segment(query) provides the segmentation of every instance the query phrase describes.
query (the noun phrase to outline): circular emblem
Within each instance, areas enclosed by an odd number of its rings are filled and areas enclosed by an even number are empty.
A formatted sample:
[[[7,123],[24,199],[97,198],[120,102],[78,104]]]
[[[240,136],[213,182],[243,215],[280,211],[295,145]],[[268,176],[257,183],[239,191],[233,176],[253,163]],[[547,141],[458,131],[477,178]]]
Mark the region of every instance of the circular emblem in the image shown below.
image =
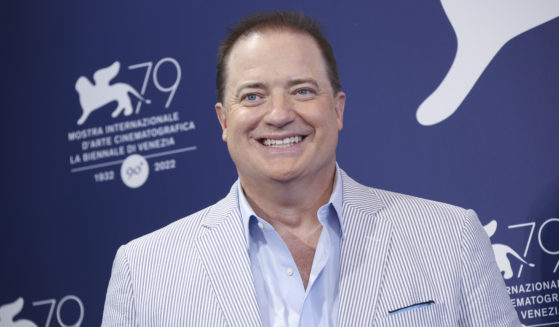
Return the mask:
[[[121,168],[121,177],[125,185],[131,188],[137,188],[143,185],[146,181],[149,175],[149,166],[147,160],[142,156],[138,154],[134,154],[127,157],[123,162]]]

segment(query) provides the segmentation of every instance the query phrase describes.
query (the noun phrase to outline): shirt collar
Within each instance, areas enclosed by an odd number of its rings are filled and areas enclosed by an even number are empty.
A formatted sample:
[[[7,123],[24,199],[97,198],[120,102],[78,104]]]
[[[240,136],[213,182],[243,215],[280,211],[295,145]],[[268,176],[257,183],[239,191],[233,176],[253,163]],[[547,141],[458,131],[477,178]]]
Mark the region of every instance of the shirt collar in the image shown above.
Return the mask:
[[[341,234],[343,237],[343,231],[342,220],[338,218],[342,215],[343,195],[343,188],[341,176],[341,170],[336,162],[336,168],[333,189],[327,205],[332,205],[336,213],[336,217],[339,221]],[[241,215],[247,248],[248,248],[250,234],[249,231],[250,230],[249,225],[251,217],[258,219],[257,216],[245,196],[239,179],[237,182],[237,187],[239,203],[238,204]]]

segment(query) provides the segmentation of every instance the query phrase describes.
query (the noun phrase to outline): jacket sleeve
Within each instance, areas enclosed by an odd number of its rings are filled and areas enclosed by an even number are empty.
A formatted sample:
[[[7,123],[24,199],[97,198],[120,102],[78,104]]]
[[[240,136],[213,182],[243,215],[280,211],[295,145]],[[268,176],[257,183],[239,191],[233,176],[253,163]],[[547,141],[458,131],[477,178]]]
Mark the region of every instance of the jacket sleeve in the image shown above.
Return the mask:
[[[134,302],[133,286],[132,284],[130,270],[126,253],[126,248],[123,244],[118,250],[115,258],[113,264],[111,276],[108,287],[104,308],[102,323],[102,327],[119,326],[137,326],[137,320]]]
[[[490,241],[481,224],[475,212],[467,209],[465,223],[462,231],[461,250],[461,270],[462,278],[459,320],[460,326],[476,326],[511,327],[522,326],[515,311],[506,290],[504,281],[497,265]]]

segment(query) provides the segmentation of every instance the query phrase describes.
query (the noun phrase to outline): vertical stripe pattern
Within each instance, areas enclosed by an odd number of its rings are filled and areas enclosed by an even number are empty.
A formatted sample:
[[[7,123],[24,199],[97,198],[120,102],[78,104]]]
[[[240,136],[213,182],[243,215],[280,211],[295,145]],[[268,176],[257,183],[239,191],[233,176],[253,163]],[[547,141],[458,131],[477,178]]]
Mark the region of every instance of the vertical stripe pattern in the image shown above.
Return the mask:
[[[446,204],[361,186],[342,172],[343,196],[343,214],[340,218],[343,234],[341,248],[339,289],[340,295],[338,326],[521,326],[504,287],[504,282],[497,268],[489,240],[474,212]],[[237,189],[235,184],[228,196],[212,206],[122,246],[117,252],[108,289],[102,326],[262,326],[238,206]]]

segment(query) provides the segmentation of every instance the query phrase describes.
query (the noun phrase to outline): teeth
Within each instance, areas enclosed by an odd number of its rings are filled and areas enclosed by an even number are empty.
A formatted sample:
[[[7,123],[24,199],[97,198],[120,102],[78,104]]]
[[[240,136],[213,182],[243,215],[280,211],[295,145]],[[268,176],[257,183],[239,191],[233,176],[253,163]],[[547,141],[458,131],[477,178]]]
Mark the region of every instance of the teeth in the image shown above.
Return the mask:
[[[301,136],[295,136],[293,137],[288,137],[281,140],[269,139],[264,139],[262,143],[267,146],[274,147],[288,147],[296,144],[302,141],[303,137]]]

